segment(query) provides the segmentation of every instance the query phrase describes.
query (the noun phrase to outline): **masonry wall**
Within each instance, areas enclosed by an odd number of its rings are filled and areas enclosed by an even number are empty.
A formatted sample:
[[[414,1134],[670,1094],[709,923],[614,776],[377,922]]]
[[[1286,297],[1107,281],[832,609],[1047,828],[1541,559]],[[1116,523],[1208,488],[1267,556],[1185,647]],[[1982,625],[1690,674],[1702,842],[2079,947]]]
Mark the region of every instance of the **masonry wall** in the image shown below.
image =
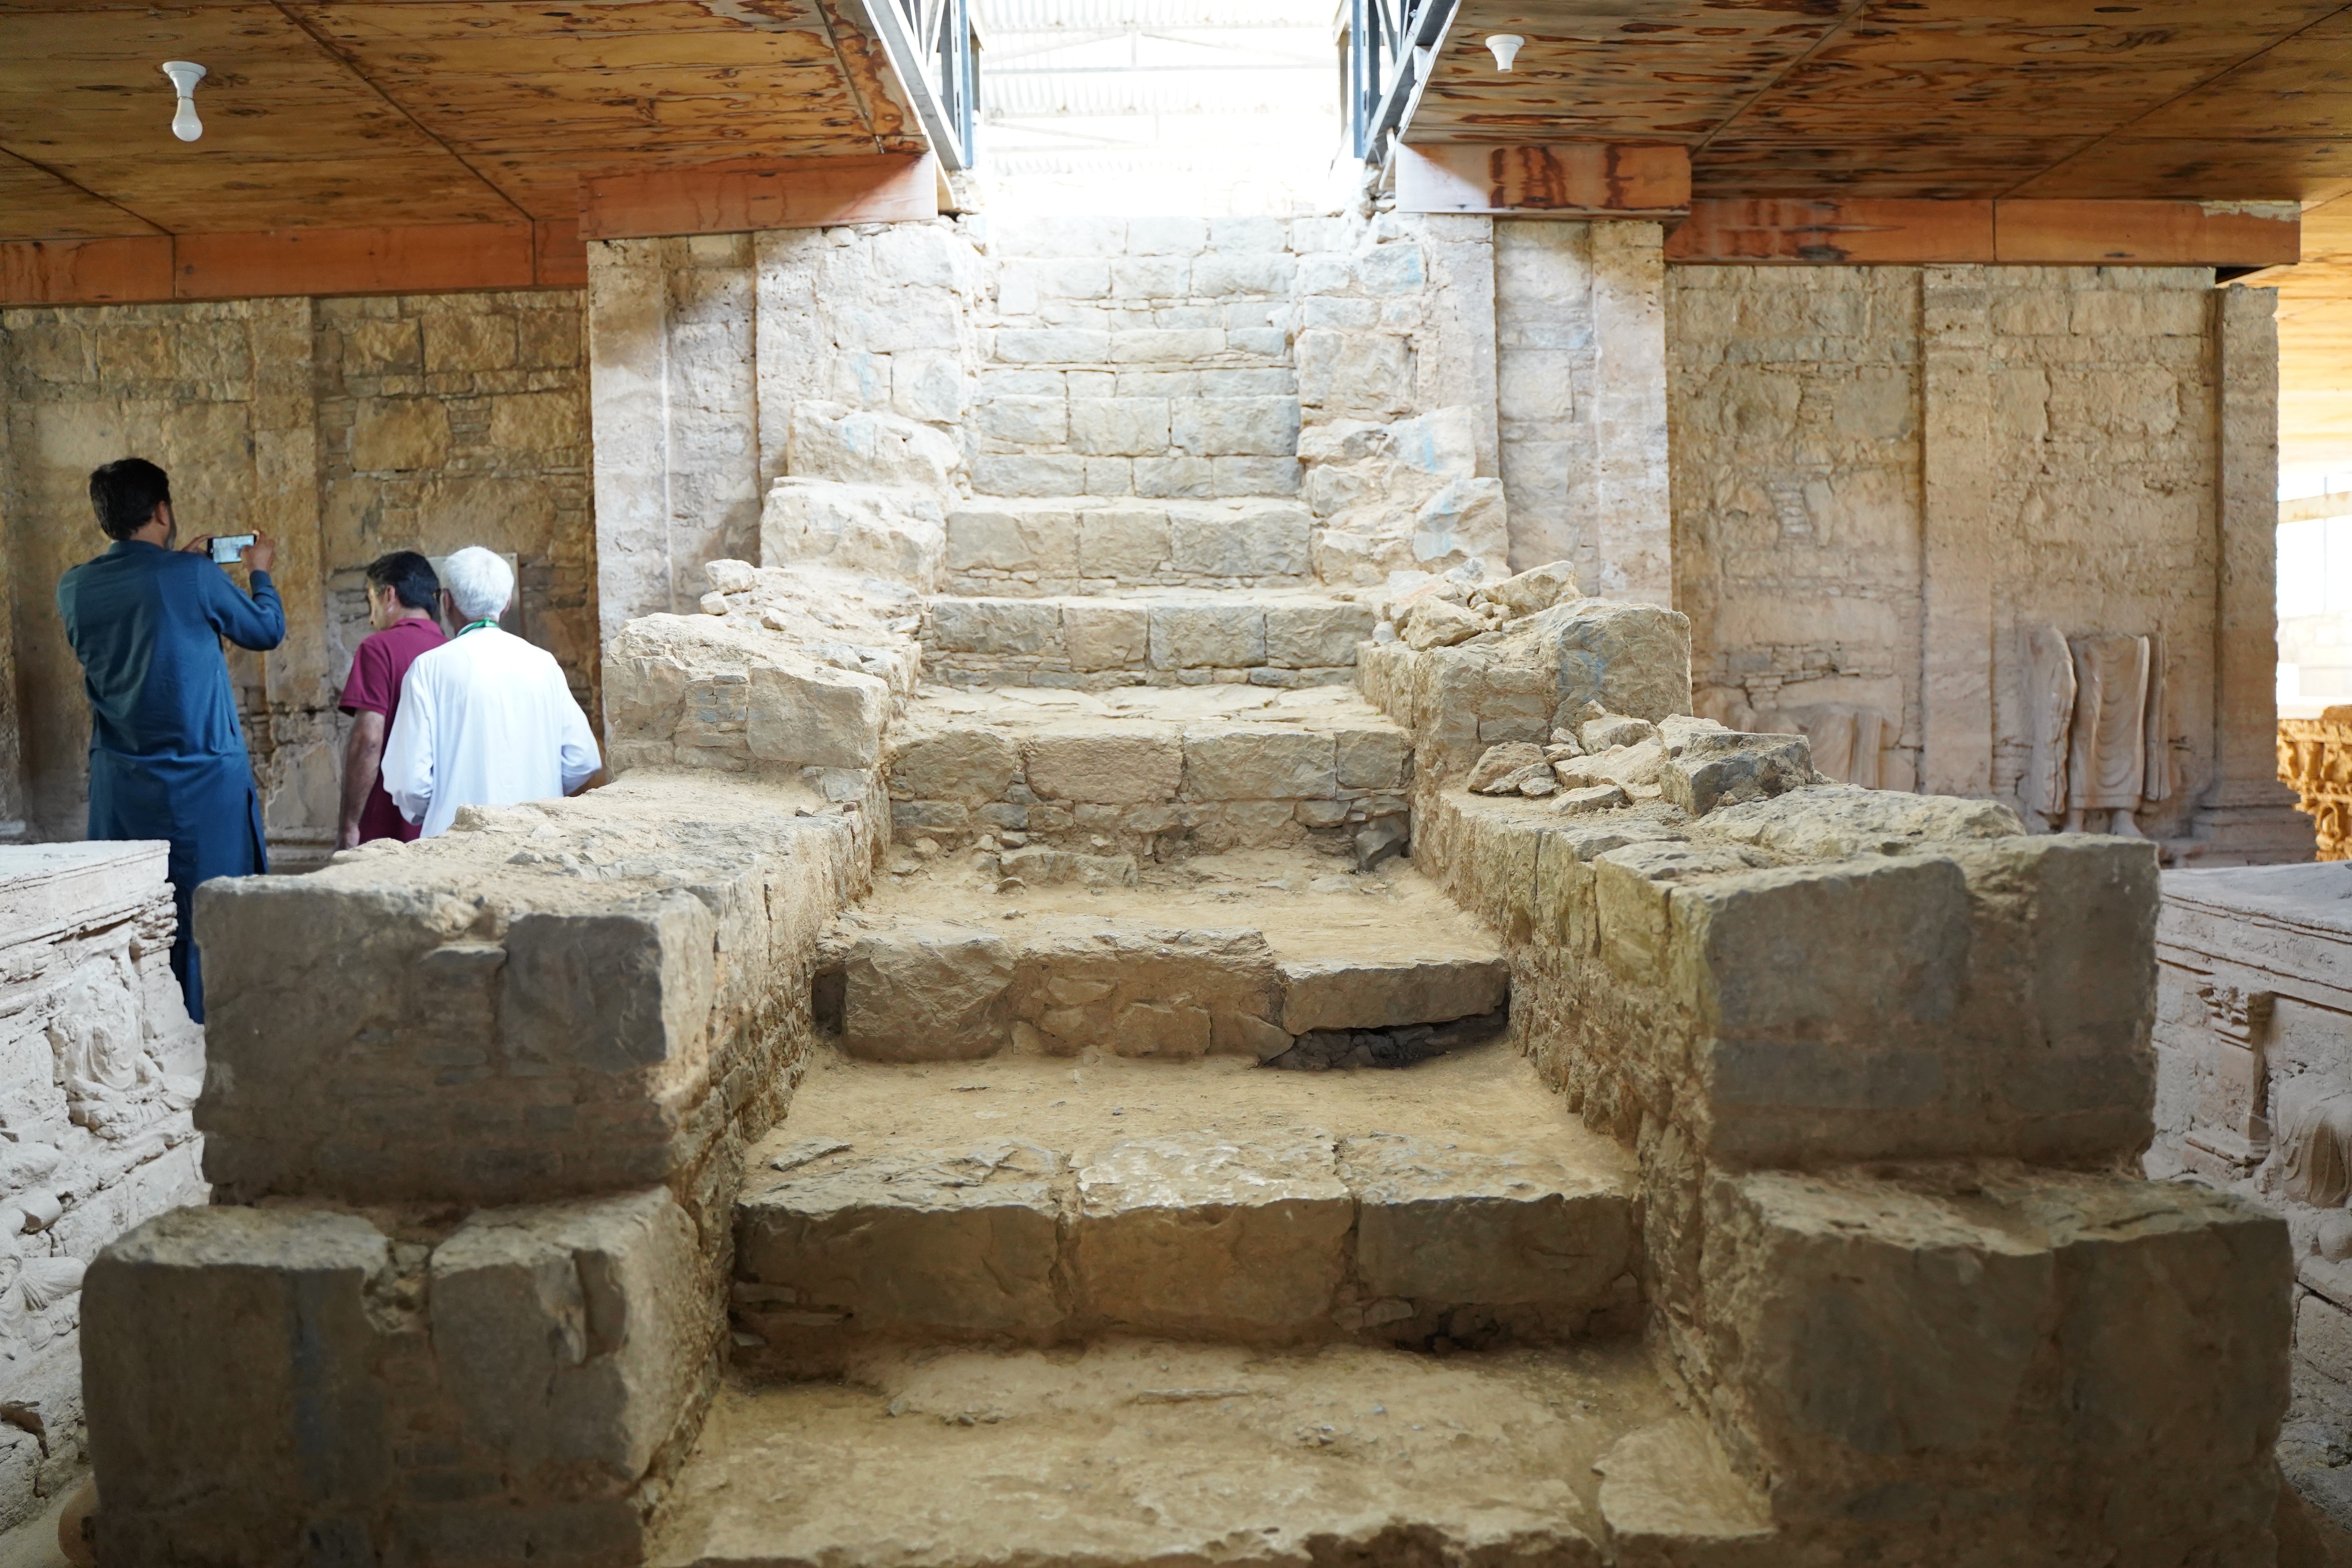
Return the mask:
[[[175,915],[161,843],[0,847],[0,1531],[30,1520],[78,1480],[85,1457],[79,1356],[80,1286],[86,1265],[122,1230],[170,1207],[205,1199],[190,1110],[203,1074],[203,1031],[188,1020],[167,963]]]
[[[2263,387],[2224,385],[2223,343],[2260,324],[2234,320],[2268,298],[2234,300],[2201,268],[1696,267],[1672,269],[1667,287],[1675,603],[1694,619],[1694,678],[1702,710],[1737,717],[1832,702],[1876,711],[1887,727],[1881,784],[2013,799],[2026,758],[2023,628],[2053,622],[2070,637],[2108,632],[2160,637],[2168,697],[2167,733],[2178,784],[2170,798],[2141,813],[2143,830],[2163,837],[2186,834],[2236,729],[2268,729],[2271,714],[2216,704],[2216,663],[2263,628],[2221,629],[2221,557],[2245,529],[2221,482],[2231,464],[2262,466],[2263,453],[2232,450],[2231,401],[2261,402]]]
[[[289,636],[273,653],[229,655],[274,854],[295,864],[331,846],[344,723],[334,705],[355,644],[366,633],[362,567],[382,552],[403,547],[436,554],[476,542],[520,558],[521,633],[557,654],[593,713],[596,670],[585,372],[576,290],[329,300],[275,299],[221,303],[0,310],[0,379],[8,410],[0,452],[0,525],[8,561],[0,673],[15,668],[0,719],[0,821],[16,784],[31,838],[75,838],[83,831],[89,731],[78,666],[64,640],[53,597],[58,576],[107,547],[86,500],[88,471],[118,456],[145,456],[171,471],[183,535],[267,530],[279,542],[274,579],[286,604]],[[22,760],[6,767],[12,734]]]

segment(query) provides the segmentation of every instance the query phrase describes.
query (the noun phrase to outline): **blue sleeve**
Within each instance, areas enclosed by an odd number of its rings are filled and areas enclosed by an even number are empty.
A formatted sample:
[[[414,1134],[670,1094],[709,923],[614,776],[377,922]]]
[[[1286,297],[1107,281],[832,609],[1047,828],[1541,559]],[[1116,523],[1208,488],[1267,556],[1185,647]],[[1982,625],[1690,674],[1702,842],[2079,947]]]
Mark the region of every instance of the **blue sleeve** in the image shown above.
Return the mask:
[[[205,608],[213,630],[242,648],[261,652],[277,647],[284,639],[286,626],[282,605],[266,571],[251,572],[251,596],[239,590],[224,572],[215,569],[208,573]]]

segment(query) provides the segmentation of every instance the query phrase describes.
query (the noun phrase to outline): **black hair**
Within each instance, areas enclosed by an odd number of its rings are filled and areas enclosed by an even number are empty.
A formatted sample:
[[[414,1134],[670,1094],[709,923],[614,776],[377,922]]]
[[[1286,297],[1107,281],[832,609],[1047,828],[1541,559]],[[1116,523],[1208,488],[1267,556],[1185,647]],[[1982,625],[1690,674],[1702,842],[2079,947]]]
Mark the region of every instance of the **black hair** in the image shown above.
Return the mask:
[[[109,538],[126,540],[152,521],[157,505],[171,501],[168,479],[163,468],[140,458],[125,458],[110,462],[91,471],[88,491],[100,525]]]
[[[438,579],[427,559],[417,552],[397,551],[381,556],[365,568],[366,578],[373,586],[390,589],[402,605],[410,610],[434,610],[441,588]]]

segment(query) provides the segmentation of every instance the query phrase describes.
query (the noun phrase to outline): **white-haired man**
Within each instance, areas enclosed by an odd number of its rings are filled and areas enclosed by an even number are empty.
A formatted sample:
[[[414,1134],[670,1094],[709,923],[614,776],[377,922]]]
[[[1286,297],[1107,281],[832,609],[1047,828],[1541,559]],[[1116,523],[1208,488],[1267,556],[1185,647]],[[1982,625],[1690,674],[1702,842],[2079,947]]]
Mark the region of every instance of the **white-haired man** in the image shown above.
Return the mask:
[[[428,838],[446,832],[459,806],[503,805],[570,795],[585,784],[601,765],[594,737],[553,657],[496,625],[513,595],[514,574],[502,557],[482,547],[467,547],[448,557],[440,572],[444,602],[459,632],[446,643],[418,656],[409,666],[381,764],[383,787],[399,812]]]

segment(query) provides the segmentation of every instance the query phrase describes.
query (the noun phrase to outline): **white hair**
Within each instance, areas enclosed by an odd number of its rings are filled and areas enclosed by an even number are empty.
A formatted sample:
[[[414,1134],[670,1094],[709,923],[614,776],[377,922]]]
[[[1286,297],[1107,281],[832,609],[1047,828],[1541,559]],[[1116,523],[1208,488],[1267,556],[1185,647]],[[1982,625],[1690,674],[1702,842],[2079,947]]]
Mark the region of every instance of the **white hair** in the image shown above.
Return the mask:
[[[502,556],[480,546],[470,546],[452,553],[441,563],[440,579],[460,615],[469,621],[496,618],[504,613],[514,593],[514,574]]]

